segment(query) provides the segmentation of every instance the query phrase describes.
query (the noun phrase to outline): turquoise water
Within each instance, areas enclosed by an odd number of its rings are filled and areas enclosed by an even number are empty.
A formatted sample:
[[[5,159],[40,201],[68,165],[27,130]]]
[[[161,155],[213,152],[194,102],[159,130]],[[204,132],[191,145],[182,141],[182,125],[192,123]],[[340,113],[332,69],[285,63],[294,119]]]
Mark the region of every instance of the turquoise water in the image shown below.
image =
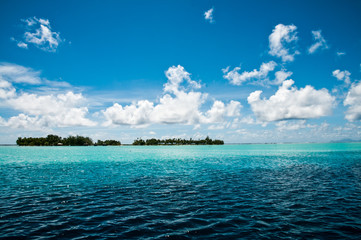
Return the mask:
[[[339,144],[287,144],[200,146],[159,146],[83,147],[0,147],[0,238],[59,239],[112,239],[260,239],[360,239],[361,233],[361,143],[343,143]]]

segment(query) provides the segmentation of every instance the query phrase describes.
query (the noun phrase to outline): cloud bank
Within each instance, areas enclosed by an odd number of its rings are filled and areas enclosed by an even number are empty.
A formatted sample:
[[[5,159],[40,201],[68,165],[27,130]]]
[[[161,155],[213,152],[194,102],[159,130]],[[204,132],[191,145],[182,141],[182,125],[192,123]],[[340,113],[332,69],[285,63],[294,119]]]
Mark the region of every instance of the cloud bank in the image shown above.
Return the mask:
[[[235,100],[227,104],[220,101],[214,101],[212,108],[205,113],[201,111],[201,107],[207,98],[207,94],[195,90],[201,87],[198,82],[191,80],[190,75],[181,65],[170,67],[165,73],[168,80],[164,85],[163,94],[159,99],[158,103],[151,102],[147,100],[140,100],[129,105],[123,106],[117,103],[103,111],[106,121],[105,125],[130,125],[167,124],[179,124],[194,125],[204,123],[210,123],[221,122],[226,117],[231,117],[240,115],[241,104]]]
[[[18,116],[10,117],[8,121],[2,118],[1,125],[17,128],[21,127],[26,128],[65,127],[70,126],[93,126],[97,124],[87,118],[88,108],[84,106],[86,99],[80,94],[76,94],[71,91],[59,94],[42,94],[28,93],[24,91],[17,92],[15,84],[37,85],[46,83],[52,85],[52,81],[45,80],[41,79],[39,71],[34,71],[33,69],[13,64],[8,64],[0,63],[0,100],[1,106],[20,112]]]

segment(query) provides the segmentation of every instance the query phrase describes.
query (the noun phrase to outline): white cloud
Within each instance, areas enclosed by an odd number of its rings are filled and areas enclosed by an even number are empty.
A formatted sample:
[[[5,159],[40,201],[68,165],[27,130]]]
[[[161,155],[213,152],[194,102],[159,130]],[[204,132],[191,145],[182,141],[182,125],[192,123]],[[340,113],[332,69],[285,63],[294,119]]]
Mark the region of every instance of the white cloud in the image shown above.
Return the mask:
[[[353,83],[344,101],[344,105],[349,107],[346,113],[345,118],[350,121],[354,121],[361,120],[361,82],[357,82],[359,83]]]
[[[269,53],[270,55],[275,56],[282,58],[283,63],[284,62],[289,61],[293,61],[295,55],[299,54],[299,52],[297,51],[293,51],[293,53],[289,52],[292,51],[289,49],[293,46],[292,45],[290,45],[298,40],[296,28],[297,29],[298,28],[294,25],[288,25],[278,24],[270,35],[269,38],[269,49],[270,47]]]
[[[295,82],[292,80],[286,80],[279,88],[277,92],[267,100],[260,98],[262,91],[256,91],[251,93],[247,99],[254,113],[259,120],[267,122],[268,121],[273,121],[293,119],[301,119],[316,118],[328,115],[331,113],[334,101],[334,97],[332,97],[326,89],[316,90],[311,86],[308,85],[304,88],[298,89],[292,86]]]
[[[68,88],[73,87],[68,82],[62,81],[52,81],[45,79],[43,79],[43,83],[47,86],[55,88]]]
[[[208,127],[208,130],[222,130],[229,127],[230,123],[224,122],[223,123],[211,125]]]
[[[20,41],[20,42],[17,43],[17,46],[21,48],[27,49],[28,48],[28,44],[25,43]]]
[[[281,70],[276,72],[275,74],[275,78],[273,82],[271,82],[271,84],[278,85],[282,84],[283,82],[293,74],[292,72],[284,70],[284,69]]]
[[[312,31],[313,38],[314,40],[314,44],[313,44],[309,47],[308,52],[309,54],[313,54],[316,50],[321,48],[323,49],[327,49],[328,47],[328,46],[325,39],[323,37],[321,33],[321,30],[317,30],[319,31]]]
[[[19,114],[18,116],[14,116],[12,117],[7,121],[3,121],[1,125],[4,126],[17,129],[21,129],[38,130],[43,130],[47,129],[47,125],[45,121],[44,123],[44,119],[39,118],[38,116],[32,117],[29,116],[24,114]]]
[[[7,99],[6,103],[14,109],[22,112],[22,122],[28,120],[40,122],[44,126],[64,127],[69,126],[93,126],[97,124],[85,117],[88,112],[87,107],[81,107],[85,100],[81,94],[74,94],[72,91],[65,94],[49,95],[40,96],[36,94],[30,94],[26,93]]]
[[[263,127],[267,125],[267,123],[263,122],[261,122],[253,118],[253,117],[249,115],[242,118],[241,119],[237,117],[232,120],[230,124],[230,128],[235,129],[239,128],[244,125],[262,125]]]
[[[342,56],[347,54],[344,52],[336,52],[337,57],[338,56]]]
[[[249,125],[258,124],[256,120],[250,116],[247,116],[239,120],[239,123],[247,124]]]
[[[70,91],[65,94],[30,94],[23,90],[18,93],[14,84],[28,84],[33,85],[46,84],[51,85],[56,82],[40,79],[40,72],[21,66],[14,64],[0,63],[0,102],[2,107],[9,108],[20,112],[21,113],[17,116],[10,117],[8,121],[3,120],[3,125],[14,127],[31,127],[32,125],[40,127],[46,127],[51,126],[55,127],[76,126],[93,126],[96,124],[85,117],[88,112],[88,108],[84,106],[85,98],[80,94],[75,94]]]
[[[241,107],[240,102],[232,101],[226,105],[223,102],[215,101],[211,109],[204,114],[199,110],[207,98],[207,94],[195,91],[194,89],[200,89],[200,84],[192,80],[189,73],[185,71],[183,67],[181,65],[170,67],[165,73],[168,80],[164,85],[163,94],[160,98],[158,104],[145,100],[138,101],[124,107],[116,103],[102,112],[107,120],[105,125],[137,125],[160,124],[191,124],[196,125],[200,123],[212,123],[221,121],[225,117],[237,116]]]
[[[140,125],[147,124],[150,118],[150,114],[154,108],[154,104],[146,100],[143,100],[124,107],[116,103],[111,107],[107,108],[103,113],[107,120],[107,123],[104,125],[109,125],[113,124],[118,125]]]
[[[297,130],[305,128],[311,128],[315,126],[308,124],[306,124],[306,120],[295,120],[293,121],[280,121],[276,123],[277,129],[277,130],[282,131],[288,131]]]
[[[1,76],[0,79],[0,99],[7,99],[15,96],[16,94],[16,90],[12,85],[12,84],[7,81],[1,79]]]
[[[60,43],[65,40],[60,37],[60,33],[52,31],[49,20],[40,18],[32,17],[21,21],[26,22],[28,31],[25,32],[23,41],[19,41],[14,39],[19,47],[24,48],[28,48],[28,44],[32,44],[42,50],[50,52],[55,52]]]
[[[343,71],[340,71],[339,69],[332,71],[332,75],[338,79],[340,81],[344,81],[346,85],[347,85],[351,84],[350,75],[352,74],[348,71],[347,70]]]
[[[180,84],[184,82],[185,79],[188,84],[188,88],[193,88],[197,89],[201,88],[201,86],[198,82],[191,80],[190,75],[188,72],[186,72],[182,66],[178,65],[177,67],[172,67],[168,69],[165,73],[166,77],[168,78],[168,82],[164,85],[164,92],[167,92],[172,93],[176,95],[182,91],[189,90],[187,89],[186,89]]]
[[[273,61],[271,61],[267,63],[262,63],[259,70],[255,69],[254,70],[250,72],[244,71],[244,72],[240,74],[239,71],[241,68],[236,66],[233,70],[229,71],[229,67],[222,69],[224,75],[223,77],[228,80],[229,80],[230,83],[234,85],[238,85],[238,86],[247,81],[253,79],[257,79],[262,80],[266,78],[267,78],[269,72],[274,70],[274,69],[277,64]]]
[[[231,100],[227,105],[225,110],[225,114],[227,117],[231,117],[240,116],[240,111],[242,107],[241,103],[237,101]]]
[[[223,102],[215,100],[213,104],[211,108],[211,109],[206,112],[206,117],[203,121],[203,122],[208,123],[217,123],[222,122],[225,116],[229,117],[240,116],[240,110],[242,107],[240,103],[241,102],[234,101],[230,101],[230,103],[226,105]]]
[[[36,17],[32,17],[34,18],[22,19],[23,23],[24,21],[28,26],[32,26],[36,24],[37,24],[38,21]]]
[[[44,87],[49,91],[50,91],[52,87],[54,91],[55,90],[61,88],[69,88],[72,86],[68,83],[63,81],[51,81],[41,77],[41,71],[36,71],[31,68],[22,66],[16,64],[8,63],[0,63],[0,81],[8,82],[11,84],[21,84],[40,85]]]
[[[15,42],[16,42],[18,47],[26,49],[28,48],[28,44],[25,43],[21,41],[16,40],[14,37],[11,37],[10,39]]]
[[[83,98],[81,94],[76,94],[69,92],[65,94],[60,94],[56,96],[50,95],[40,96],[36,94],[31,94],[25,93],[20,95],[15,98],[9,99],[8,102],[14,109],[22,111],[28,113],[32,115],[55,114],[61,111],[61,108],[66,107],[70,107],[74,105],[78,102]]]
[[[212,8],[208,10],[204,13],[205,19],[205,20],[210,21],[208,22],[212,23],[214,22],[213,15],[214,8]]]
[[[171,124],[175,123],[188,124],[198,124],[201,120],[201,114],[199,110],[201,105],[203,104],[207,96],[207,95],[200,92],[180,92],[173,97],[171,95],[167,94],[160,98],[159,104],[154,107],[154,110],[151,115],[151,119],[156,123],[160,123]]]
[[[35,84],[39,84],[41,83],[40,72],[38,71],[34,71],[33,69],[14,64],[6,63],[0,63],[0,80],[4,80],[9,82],[20,83]]]

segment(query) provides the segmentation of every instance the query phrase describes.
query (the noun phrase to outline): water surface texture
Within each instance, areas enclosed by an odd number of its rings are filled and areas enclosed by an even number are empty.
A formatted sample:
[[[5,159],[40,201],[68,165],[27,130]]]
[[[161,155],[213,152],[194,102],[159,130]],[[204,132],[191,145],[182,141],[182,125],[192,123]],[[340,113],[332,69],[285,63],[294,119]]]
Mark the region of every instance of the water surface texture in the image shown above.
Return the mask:
[[[361,239],[361,143],[345,143],[340,144],[229,145],[219,146],[186,146],[56,147],[0,147],[0,238],[39,239],[244,239]]]

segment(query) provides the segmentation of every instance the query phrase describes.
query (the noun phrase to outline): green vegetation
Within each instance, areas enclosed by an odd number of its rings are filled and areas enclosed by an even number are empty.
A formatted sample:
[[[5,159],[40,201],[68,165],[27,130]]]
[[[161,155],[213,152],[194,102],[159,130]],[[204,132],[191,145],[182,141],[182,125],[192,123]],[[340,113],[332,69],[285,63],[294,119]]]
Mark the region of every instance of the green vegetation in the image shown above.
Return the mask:
[[[104,146],[111,145],[120,145],[122,144],[118,141],[114,140],[106,140],[104,141],[98,140],[98,142],[94,144],[91,138],[87,137],[79,136],[70,136],[66,138],[64,138],[54,135],[49,135],[46,137],[35,138],[31,137],[27,138],[25,137],[23,138],[19,137],[16,142],[18,146],[63,146],[61,145],[68,146],[81,146],[100,145]]]
[[[109,146],[107,145],[113,146],[117,146],[121,145],[121,142],[120,141],[112,140],[106,140],[104,141],[98,140],[96,144],[93,145],[98,146],[96,145],[101,146]]]
[[[18,146],[117,146],[121,145],[121,141],[111,140],[104,140],[106,141],[98,140],[97,142],[93,142],[91,138],[87,137],[79,136],[70,136],[66,138],[63,138],[56,135],[49,135],[46,137],[41,137],[37,138],[31,137],[19,137],[16,142]],[[194,140],[192,138],[188,140],[179,138],[167,139],[162,140],[153,138],[145,140],[139,139],[134,140],[133,145],[223,145],[225,141],[221,140],[212,140],[208,136],[204,139]]]
[[[196,140],[188,139],[190,140],[182,139],[178,138],[177,140],[176,138],[170,139],[166,139],[162,140],[153,138],[151,139],[144,140],[142,139],[138,139],[134,140],[133,145],[223,145],[225,141],[221,140],[214,140],[210,139],[208,136],[204,139],[200,140]]]

